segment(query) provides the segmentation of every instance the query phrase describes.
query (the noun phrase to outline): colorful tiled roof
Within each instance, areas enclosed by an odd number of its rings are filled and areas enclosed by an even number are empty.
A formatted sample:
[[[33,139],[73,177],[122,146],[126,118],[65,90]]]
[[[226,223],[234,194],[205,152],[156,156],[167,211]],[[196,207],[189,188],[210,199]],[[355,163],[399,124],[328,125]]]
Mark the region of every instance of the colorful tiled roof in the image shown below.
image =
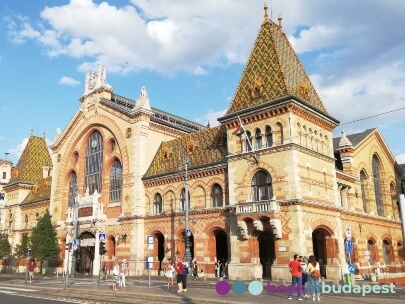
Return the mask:
[[[180,138],[169,141],[163,142],[159,148],[149,168],[143,178],[144,179],[167,174],[179,172],[179,167],[182,163],[184,159],[184,151],[189,151],[188,155],[190,159],[189,169],[217,164],[226,162],[227,149],[226,140],[226,132],[225,128],[221,126],[216,127],[197,132],[192,133]]]
[[[268,19],[267,14],[267,7],[265,7],[266,14],[246,65],[232,102],[226,114],[230,114],[250,107],[259,105],[272,100],[289,95],[293,95],[299,98],[313,107],[326,114],[328,113],[291,45],[281,27]]]
[[[17,164],[13,169],[11,178],[9,184],[17,182],[28,182],[35,183],[40,182],[43,178],[43,166],[47,166],[51,167],[52,163],[51,159],[46,142],[44,137],[39,137],[31,135],[25,148]]]
[[[52,178],[53,177],[49,176],[40,181],[35,183],[27,197],[24,200],[21,204],[26,204],[34,202],[36,202],[44,200],[49,200],[51,195],[51,186]]]

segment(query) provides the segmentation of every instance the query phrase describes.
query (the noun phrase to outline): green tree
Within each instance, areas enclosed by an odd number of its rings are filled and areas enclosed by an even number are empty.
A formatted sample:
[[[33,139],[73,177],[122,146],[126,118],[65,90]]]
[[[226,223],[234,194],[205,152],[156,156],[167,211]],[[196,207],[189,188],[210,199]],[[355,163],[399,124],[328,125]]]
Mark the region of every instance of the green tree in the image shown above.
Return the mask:
[[[37,223],[37,226],[33,228],[31,238],[32,251],[33,257],[40,261],[50,260],[54,260],[58,258],[60,252],[57,239],[57,235],[51,222],[51,216],[48,209],[42,218],[40,218]]]
[[[11,252],[11,246],[8,240],[8,237],[7,237],[2,234],[0,234],[0,259],[3,258],[5,258],[9,256]]]
[[[27,257],[27,249],[30,248],[30,239],[27,233],[23,233],[22,236],[21,240],[21,244],[16,244],[14,248],[14,254],[17,259],[20,260]]]

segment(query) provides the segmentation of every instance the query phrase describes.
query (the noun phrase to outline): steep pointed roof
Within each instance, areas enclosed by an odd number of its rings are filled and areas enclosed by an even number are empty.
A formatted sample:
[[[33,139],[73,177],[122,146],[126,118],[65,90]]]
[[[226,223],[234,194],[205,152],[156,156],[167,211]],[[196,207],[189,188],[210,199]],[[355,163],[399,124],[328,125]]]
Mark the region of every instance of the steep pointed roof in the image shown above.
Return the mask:
[[[17,182],[27,182],[36,183],[40,182],[43,178],[43,166],[47,166],[51,167],[52,163],[51,159],[46,142],[44,137],[39,137],[31,135],[25,148],[17,164],[13,169],[11,178],[9,184]]]
[[[225,128],[221,126],[217,126],[217,127],[206,129],[202,131],[192,133],[170,141],[162,142],[151,164],[143,177],[144,180],[150,178],[179,172],[179,166],[181,165],[183,157],[181,153],[185,148],[189,153],[190,163],[188,168],[190,169],[223,163],[226,162],[227,149],[226,138],[226,132]]]
[[[244,70],[239,84],[232,102],[226,114],[230,114],[249,107],[256,106],[281,97],[289,95],[294,95],[318,110],[328,115],[328,113],[302,65],[281,27],[281,17],[279,17],[280,25],[277,25],[268,18],[267,13],[267,6],[265,6],[265,17]]]
[[[53,177],[49,176],[45,178],[44,178],[40,181],[35,183],[27,197],[26,197],[20,205],[23,205],[36,202],[47,200],[49,200],[51,196],[51,186],[52,178]]]

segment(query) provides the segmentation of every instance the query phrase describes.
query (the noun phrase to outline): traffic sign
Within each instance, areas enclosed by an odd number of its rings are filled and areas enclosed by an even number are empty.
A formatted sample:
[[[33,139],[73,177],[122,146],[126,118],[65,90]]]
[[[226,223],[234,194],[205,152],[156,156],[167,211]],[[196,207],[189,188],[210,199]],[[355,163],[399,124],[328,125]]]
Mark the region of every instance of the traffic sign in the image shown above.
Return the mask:
[[[99,236],[99,241],[101,242],[105,242],[106,238],[106,237],[105,233],[100,233]]]
[[[74,245],[79,246],[80,244],[80,240],[78,239],[74,239],[73,244]]]
[[[348,271],[352,274],[356,273],[355,272],[355,268],[354,264],[348,264]]]
[[[346,252],[349,253],[353,253],[353,242],[351,240],[347,239],[346,242]]]
[[[154,241],[153,243],[153,236],[147,236],[148,245],[153,245]]]
[[[73,247],[73,250],[77,250],[78,248],[77,244],[76,246],[75,244]]]
[[[364,258],[366,259],[370,259],[370,251],[367,250],[363,252]]]
[[[352,235],[351,228],[350,226],[346,226],[345,228],[345,232],[346,238],[351,239]]]

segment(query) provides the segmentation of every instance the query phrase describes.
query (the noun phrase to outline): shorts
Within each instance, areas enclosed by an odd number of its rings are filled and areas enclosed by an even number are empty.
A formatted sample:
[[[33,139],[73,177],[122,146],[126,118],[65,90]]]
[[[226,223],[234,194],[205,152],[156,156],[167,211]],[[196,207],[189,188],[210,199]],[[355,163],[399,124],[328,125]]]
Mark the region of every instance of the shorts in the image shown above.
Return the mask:
[[[177,283],[182,283],[182,279],[183,275],[181,274],[177,274]]]
[[[118,282],[119,280],[119,276],[117,275],[113,275],[112,277],[113,281],[114,281]]]

